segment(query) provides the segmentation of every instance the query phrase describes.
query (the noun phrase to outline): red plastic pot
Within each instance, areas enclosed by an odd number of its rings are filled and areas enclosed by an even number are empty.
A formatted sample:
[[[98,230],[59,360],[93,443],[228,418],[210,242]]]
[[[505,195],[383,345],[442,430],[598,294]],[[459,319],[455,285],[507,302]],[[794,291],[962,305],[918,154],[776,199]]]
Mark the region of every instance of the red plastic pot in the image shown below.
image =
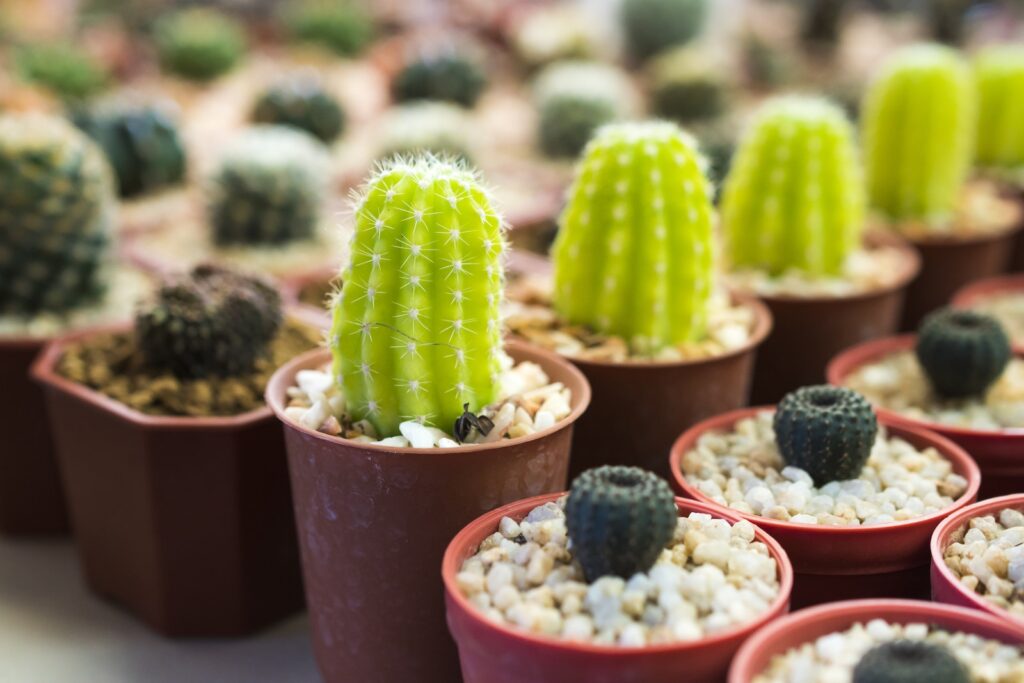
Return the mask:
[[[960,308],[972,308],[991,297],[1006,294],[1013,294],[1024,295],[1024,274],[1016,274],[989,278],[970,284],[957,292],[952,301],[952,306]],[[1014,338],[1013,342],[1015,346],[1024,346],[1024,340]]]
[[[448,624],[458,646],[464,683],[564,683],[568,681],[585,681],[589,683],[678,683],[682,681],[723,682],[731,659],[744,641],[761,627],[779,618],[788,611],[789,595],[793,585],[793,569],[780,544],[760,529],[755,530],[757,539],[767,545],[779,568],[780,593],[768,611],[750,623],[732,628],[696,641],[635,648],[627,648],[561,641],[536,635],[490,621],[471,605],[458,588],[455,578],[465,559],[474,554],[482,541],[496,530],[504,515],[520,521],[536,506],[558,499],[562,494],[552,494],[516,502],[488,513],[464,528],[449,544],[442,564]],[[676,498],[680,513],[701,512],[736,523],[740,519],[738,515],[722,512],[703,503]]]
[[[964,587],[954,573],[947,566],[944,560],[945,549],[950,545],[952,535],[967,525],[971,519],[992,514],[998,515],[1001,510],[1008,509],[1024,510],[1024,493],[1020,493],[977,502],[948,517],[936,528],[931,541],[931,577],[932,599],[938,602],[980,610],[1024,627],[1024,618],[1018,617],[986,600],[981,595]]]
[[[999,430],[984,430],[953,426],[931,421],[915,419],[881,407],[875,407],[879,417],[890,423],[929,430],[951,440],[970,453],[980,468],[982,475],[982,485],[978,496],[982,499],[1024,491],[1024,428],[1010,428]],[[915,343],[915,335],[902,335],[868,342],[851,348],[838,355],[829,365],[827,375],[829,383],[842,386],[846,377],[865,364],[876,361],[892,353],[912,349]],[[1014,354],[1019,358],[1024,358],[1024,350],[1017,350]]]
[[[380,683],[451,683],[460,679],[456,650],[444,627],[442,588],[437,572],[446,544],[465,524],[486,511],[517,499],[565,489],[573,424],[589,404],[590,390],[583,375],[554,354],[511,341],[506,349],[515,360],[538,362],[553,380],[562,382],[572,390],[571,415],[551,428],[522,438],[453,449],[398,448],[346,440],[307,429],[285,418],[286,394],[299,370],[322,367],[330,358],[326,349],[303,354],[279,369],[268,384],[267,401],[284,424],[315,657],[326,683],[365,681]]]
[[[879,421],[892,436],[901,438],[918,448],[933,447],[952,463],[954,471],[967,479],[969,488],[947,509],[911,520],[871,526],[834,527],[794,523],[739,512],[716,503],[687,481],[681,469],[681,459],[705,433],[728,430],[738,421],[767,410],[773,412],[774,406],[762,406],[733,411],[704,421],[682,434],[672,447],[669,463],[676,488],[685,496],[702,502],[720,512],[727,512],[746,519],[763,528],[786,549],[797,575],[792,601],[794,609],[842,599],[877,597],[926,597],[929,556],[928,544],[931,534],[942,519],[976,500],[981,477],[978,467],[966,452],[951,441],[928,431],[898,423],[880,414]]]
[[[865,623],[873,619],[883,619],[890,623],[903,624],[922,623],[951,631],[966,632],[1018,646],[1024,641],[1024,628],[1002,622],[988,615],[958,607],[906,600],[859,600],[835,603],[800,611],[775,621],[749,639],[740,650],[733,662],[729,672],[728,683],[752,683],[758,675],[765,671],[774,657],[828,634],[846,630],[858,623]]]

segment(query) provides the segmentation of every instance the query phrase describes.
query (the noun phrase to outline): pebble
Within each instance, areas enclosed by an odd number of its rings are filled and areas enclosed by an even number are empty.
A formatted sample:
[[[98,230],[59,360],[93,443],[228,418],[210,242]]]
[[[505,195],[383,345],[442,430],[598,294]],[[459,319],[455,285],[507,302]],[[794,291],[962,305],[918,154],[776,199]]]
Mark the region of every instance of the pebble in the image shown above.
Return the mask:
[[[950,544],[945,548],[944,557],[946,565],[960,580],[963,585],[984,597],[987,601],[1024,619],[1024,512],[1007,507],[996,515],[985,515],[971,519],[967,524],[952,535]]]

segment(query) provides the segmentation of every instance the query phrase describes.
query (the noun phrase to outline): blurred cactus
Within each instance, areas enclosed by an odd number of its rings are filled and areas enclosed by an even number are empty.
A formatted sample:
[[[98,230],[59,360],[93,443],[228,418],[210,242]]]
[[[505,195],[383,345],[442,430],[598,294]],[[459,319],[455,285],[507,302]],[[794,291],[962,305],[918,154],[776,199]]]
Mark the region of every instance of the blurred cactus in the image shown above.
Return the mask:
[[[710,59],[693,48],[684,47],[674,49],[659,56],[650,64],[650,73],[652,108],[657,115],[685,124],[718,117],[726,111],[728,100],[728,86],[721,66],[714,65]]]
[[[398,155],[409,156],[427,152],[468,161],[472,159],[471,129],[472,123],[463,108],[446,102],[420,101],[391,108],[382,122],[378,158],[384,159]]]
[[[708,0],[624,0],[622,7],[622,21],[628,50],[633,57],[639,60],[645,60],[671,47],[687,43],[702,32],[707,13]]]
[[[589,58],[595,54],[597,40],[588,16],[579,6],[567,4],[539,5],[529,10],[513,31],[511,41],[518,58],[528,66],[534,67],[565,60]]]
[[[361,7],[349,1],[333,2],[326,0],[310,0],[312,1],[295,3],[286,10],[285,21],[292,36],[297,40],[321,45],[341,56],[351,56],[359,54],[373,38],[374,30],[372,20]]]
[[[171,73],[197,81],[207,81],[226,73],[239,61],[246,47],[246,39],[242,27],[229,17],[211,8],[193,7],[160,17],[154,25],[154,37],[161,67]]]
[[[345,113],[336,99],[324,90],[316,80],[309,78],[293,77],[270,86],[259,98],[254,107],[252,119],[258,123],[290,126],[311,134],[322,142],[329,143],[336,139],[343,131],[345,124]]]
[[[72,100],[79,100],[95,95],[109,84],[109,75],[104,66],[83,51],[70,44],[36,44],[22,46],[17,49],[14,56],[15,65],[21,77],[27,81],[36,83],[52,91],[61,98]]]
[[[801,10],[800,31],[800,38],[804,45],[812,50],[831,51],[837,47],[841,37],[843,21],[850,3],[846,0],[798,0],[798,4]]]
[[[976,161],[979,166],[991,168],[1024,171],[1024,46],[1016,45],[993,46],[980,52],[973,63],[978,95],[978,113]]]
[[[406,102],[412,100],[433,100],[448,101],[466,107],[473,107],[486,84],[486,77],[480,66],[468,56],[452,50],[420,55],[406,63],[400,72],[396,75],[392,84],[392,94],[397,102]]]

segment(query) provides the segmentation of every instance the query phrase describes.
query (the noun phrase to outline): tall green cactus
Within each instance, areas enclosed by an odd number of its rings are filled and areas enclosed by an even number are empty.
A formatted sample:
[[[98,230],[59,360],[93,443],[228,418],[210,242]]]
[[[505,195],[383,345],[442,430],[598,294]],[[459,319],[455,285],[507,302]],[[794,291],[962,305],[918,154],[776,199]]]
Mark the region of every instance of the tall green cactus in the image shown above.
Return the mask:
[[[975,121],[974,102],[969,68],[954,49],[934,44],[921,44],[902,49],[889,60],[867,93],[863,115],[868,193],[870,206],[893,221],[921,221],[931,224],[945,223],[953,212],[959,191],[969,169]]]
[[[555,308],[567,321],[624,338],[637,352],[646,353],[700,338],[706,328],[708,302],[712,294],[713,252],[711,189],[704,172],[706,164],[691,137],[669,122],[611,124],[600,129],[583,153],[568,205],[561,217],[559,235],[554,246]]]
[[[849,254],[859,246],[865,210],[865,191],[850,124],[839,107],[820,97],[784,96],[769,101],[760,109],[738,152],[724,189],[722,215],[727,257],[731,267],[763,269],[775,275],[794,269],[815,275],[840,275]]]
[[[979,53],[974,62],[975,79],[978,95],[978,113],[976,162],[983,167],[1024,170],[1024,46],[1016,45],[992,46]]]
[[[351,261],[343,277],[344,285],[334,305],[331,343],[336,371],[353,418],[367,418],[381,435],[397,435],[400,421],[413,419],[448,429],[463,412],[464,403],[476,412],[496,399],[501,365],[501,336],[499,308],[502,290],[502,222],[475,173],[458,164],[427,155],[408,161],[398,159],[387,163],[370,180],[356,208]]]

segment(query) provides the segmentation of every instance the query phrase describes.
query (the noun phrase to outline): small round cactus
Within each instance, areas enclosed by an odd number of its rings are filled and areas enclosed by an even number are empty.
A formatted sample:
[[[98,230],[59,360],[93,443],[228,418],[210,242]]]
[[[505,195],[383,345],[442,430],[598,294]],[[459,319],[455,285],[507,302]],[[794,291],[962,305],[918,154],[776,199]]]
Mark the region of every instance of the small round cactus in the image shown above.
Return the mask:
[[[330,143],[342,133],[346,122],[344,110],[333,96],[325,91],[317,81],[310,78],[294,77],[271,86],[259,97],[254,107],[252,118],[257,123],[289,126],[305,131],[325,143]]]
[[[678,513],[673,494],[667,483],[653,473],[635,467],[605,466],[583,472],[573,482],[565,506],[567,528],[575,559],[580,563],[587,581],[592,582],[604,576],[617,576],[628,579],[637,573],[649,570],[672,539],[677,525]]]
[[[684,44],[696,37],[702,31],[707,13],[707,0],[624,0],[621,10],[623,26],[628,50],[633,57],[639,60],[644,60],[671,47]]]
[[[291,34],[296,40],[320,45],[340,56],[351,56],[359,54],[373,38],[374,28],[370,18],[355,2],[332,2],[328,0],[311,0],[307,2],[299,2],[286,11],[285,21]]]
[[[1024,171],[1024,133],[1020,124],[1024,119],[1024,45],[1004,45],[987,48],[978,54],[973,64],[978,96],[978,113],[976,163],[982,167],[1020,172]]]
[[[227,72],[239,61],[246,46],[246,39],[242,28],[232,19],[214,9],[199,7],[192,7],[158,18],[154,28],[154,37],[161,67],[171,73],[196,81],[208,81]]]
[[[64,99],[77,100],[87,98],[101,91],[110,81],[109,75],[103,65],[98,62],[90,55],[70,44],[37,44],[21,46],[16,52],[15,57],[16,67],[22,78],[45,87]]]
[[[650,66],[651,95],[653,111],[659,116],[683,123],[690,123],[717,118],[725,112],[728,103],[729,89],[721,67],[717,67],[702,54],[689,47],[682,47],[670,51],[654,59]]]
[[[579,5],[565,4],[537,5],[530,9],[514,28],[510,40],[518,58],[528,66],[532,67],[594,56],[599,40],[587,15]]]
[[[915,349],[916,356],[931,385],[939,395],[951,398],[980,396],[1000,377],[1012,356],[1009,338],[1001,325],[995,318],[975,311],[956,309],[942,309],[927,316],[920,326]]]
[[[437,155],[469,161],[473,158],[472,149],[472,122],[463,108],[447,102],[419,101],[391,108],[382,122],[378,147],[380,160],[396,156],[413,156],[427,152]]]
[[[921,641],[895,640],[875,647],[865,653],[854,668],[852,679],[852,683],[970,683],[971,678],[965,666],[944,646]]]
[[[865,191],[852,128],[841,109],[826,100],[802,96],[782,96],[763,104],[740,146],[725,185],[722,203],[722,216],[728,262],[732,268],[760,268],[774,275],[794,270],[815,275],[841,275],[849,254],[860,246],[865,210]]]
[[[856,478],[863,469],[870,455],[878,430],[877,419],[869,402],[861,395],[847,388],[824,385],[802,387],[786,395],[777,407],[773,423],[777,445],[785,464],[805,470],[819,487],[830,482]]]
[[[416,57],[407,63],[395,77],[392,83],[392,93],[396,101],[403,102],[414,100],[433,100],[448,101],[466,107],[471,107],[475,104],[486,84],[486,77],[480,66],[467,55],[452,50],[427,53]]]

